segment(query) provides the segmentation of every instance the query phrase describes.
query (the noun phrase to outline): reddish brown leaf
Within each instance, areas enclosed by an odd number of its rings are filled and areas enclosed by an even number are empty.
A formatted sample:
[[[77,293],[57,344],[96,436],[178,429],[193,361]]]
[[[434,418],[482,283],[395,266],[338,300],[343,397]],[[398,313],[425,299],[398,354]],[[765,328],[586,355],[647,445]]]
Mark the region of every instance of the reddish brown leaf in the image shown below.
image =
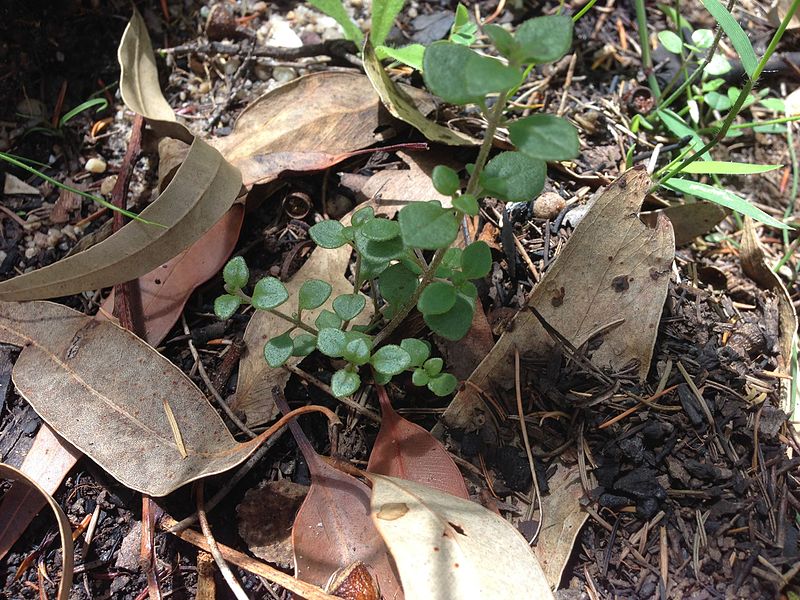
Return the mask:
[[[400,600],[403,595],[397,576],[389,560],[387,548],[374,526],[370,516],[370,488],[364,483],[326,463],[314,450],[299,425],[293,420],[289,427],[308,465],[313,480],[307,496],[296,516],[292,532],[292,538],[295,560],[295,576],[303,581],[323,587],[334,572],[360,561],[367,565],[378,581],[384,600]],[[288,414],[289,408],[281,394],[276,394],[275,399],[281,411]]]
[[[460,471],[445,448],[425,429],[403,418],[394,411],[383,386],[377,386],[378,394],[381,406],[382,418],[381,427],[370,457],[367,469],[370,472],[410,480],[464,499],[470,498]]]

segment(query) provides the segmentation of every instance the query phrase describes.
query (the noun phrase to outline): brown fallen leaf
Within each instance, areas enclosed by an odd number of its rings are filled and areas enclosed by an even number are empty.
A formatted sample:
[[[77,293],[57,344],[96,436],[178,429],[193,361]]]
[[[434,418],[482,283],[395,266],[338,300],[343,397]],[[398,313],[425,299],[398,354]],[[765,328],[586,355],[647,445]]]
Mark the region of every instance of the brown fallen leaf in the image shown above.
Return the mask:
[[[782,21],[789,13],[792,4],[791,0],[776,0],[767,14],[768,22],[775,27],[779,27]],[[790,20],[787,29],[795,29],[800,28],[800,16],[795,11],[795,13]]]
[[[292,530],[292,538],[295,562],[295,576],[305,582],[323,586],[336,571],[360,561],[367,565],[378,581],[384,600],[400,600],[404,595],[390,563],[386,546],[370,520],[370,490],[367,485],[328,464],[315,451],[298,424],[293,420],[288,424],[311,473],[312,482],[308,494],[296,516]],[[276,404],[285,413],[289,413],[289,408],[281,394],[276,394]]]
[[[728,215],[730,211],[718,205],[708,202],[697,202],[689,204],[681,204],[658,210],[640,213],[642,221],[651,227],[655,227],[660,213],[666,216],[672,224],[674,233],[676,248],[689,243],[699,236],[703,235],[713,230],[716,225]]]
[[[527,305],[537,310],[545,321],[577,348],[592,338],[603,343],[592,353],[592,363],[601,368],[622,369],[634,361],[638,362],[638,375],[642,379],[647,373],[666,295],[671,265],[674,257],[674,240],[671,225],[665,217],[659,217],[655,228],[649,229],[636,215],[651,182],[644,170],[634,169],[625,173],[595,201],[555,261],[532,292]],[[477,390],[510,390],[514,382],[513,356],[515,347],[523,355],[546,356],[554,346],[551,338],[532,311],[524,309],[471,376],[468,385],[456,395],[443,416],[443,423],[448,427],[474,429],[482,423],[486,410]]]
[[[50,506],[57,519],[62,551],[61,580],[58,587],[58,600],[67,600],[70,596],[73,576],[74,558],[74,552],[71,525],[68,519],[56,501],[31,478],[24,473],[8,465],[0,463],[0,477],[10,479],[31,487],[35,492],[43,497]]]
[[[264,560],[284,568],[294,568],[294,560],[291,536],[291,528],[296,513],[308,492],[308,487],[283,479],[269,482],[262,487],[248,490],[240,504],[236,508],[239,534],[245,542],[252,553]]]
[[[406,86],[400,87],[391,80],[378,59],[371,44],[367,40],[363,53],[363,63],[365,71],[371,83],[389,112],[397,118],[411,125],[417,129],[429,140],[442,143],[451,146],[472,146],[479,145],[480,141],[463,133],[452,130],[426,118],[425,114],[431,111],[421,111],[419,104],[414,98],[410,97]]]
[[[233,438],[217,413],[194,383],[179,369],[133,334],[109,322],[100,322],[62,305],[46,302],[0,303],[0,341],[23,347],[12,374],[17,390],[51,427],[125,485],[146,494],[162,496],[191,481],[229,469],[246,459],[264,439],[264,434],[241,445]],[[164,408],[164,401],[169,404],[188,455],[183,459]]]
[[[369,458],[367,471],[417,482],[446,493],[469,500],[469,495],[462,475],[447,451],[428,431],[398,415],[394,410],[383,386],[376,386],[381,408],[382,419],[379,432]]]
[[[243,220],[244,208],[242,204],[235,204],[213,227],[190,247],[154,270],[139,278],[145,329],[145,341],[156,347],[165,337],[179,318],[187,301],[196,288],[219,273],[236,245]],[[111,315],[114,305],[114,291],[102,304],[102,309]]]
[[[324,71],[300,77],[270,91],[247,107],[238,118],[231,135],[210,141],[230,162],[241,170],[245,186],[268,183],[286,172],[312,171],[325,169],[341,161],[351,153],[386,139],[394,122],[381,108],[380,102],[369,81],[363,74],[349,71]],[[428,97],[422,92],[409,87],[409,92],[424,100]]]
[[[579,532],[589,515],[582,508],[580,502],[584,494],[577,466],[568,467],[559,461],[556,471],[548,480],[549,494],[542,497],[541,513],[543,519],[540,533],[534,550],[551,588],[557,590]]]
[[[779,373],[786,375],[790,379],[780,379],[781,408],[789,415],[789,419],[795,422],[795,428],[800,432],[800,404],[791,377],[797,371],[798,323],[797,314],[789,292],[780,277],[767,265],[762,247],[752,218],[745,216],[743,226],[743,232],[740,251],[740,258],[743,271],[764,289],[770,290],[777,296],[778,304],[780,336],[778,342],[780,353]]]
[[[541,566],[526,542],[515,528],[503,518],[480,505],[433,489],[417,483],[376,474],[369,474],[373,485],[371,507],[372,519],[390,550],[399,571],[405,593],[409,598],[431,600],[483,600],[491,598],[530,599],[545,600],[553,597]]]

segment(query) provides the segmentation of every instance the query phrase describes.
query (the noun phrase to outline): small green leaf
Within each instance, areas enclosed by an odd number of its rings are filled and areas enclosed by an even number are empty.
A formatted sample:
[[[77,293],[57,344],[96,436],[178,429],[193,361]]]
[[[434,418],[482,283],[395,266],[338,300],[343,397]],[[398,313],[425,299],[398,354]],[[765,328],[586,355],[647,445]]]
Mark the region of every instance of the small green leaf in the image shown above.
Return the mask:
[[[384,374],[377,371],[373,369],[373,380],[376,385],[384,385],[390,382],[392,377],[391,375]]]
[[[370,362],[375,370],[386,375],[395,375],[401,373],[411,365],[411,358],[408,352],[402,349],[400,346],[389,344],[378,349],[371,357]]]
[[[673,32],[668,30],[658,32],[657,36],[663,47],[670,53],[680,55],[682,50],[683,43],[679,36]]]
[[[750,216],[754,219],[772,227],[780,229],[790,229],[790,227],[759,209],[743,198],[727,190],[720,189],[706,184],[678,178],[673,178],[663,183],[665,187],[687,194],[699,197],[729,208],[743,214]]]
[[[356,365],[363,365],[370,361],[370,347],[366,340],[362,338],[354,338],[347,342],[342,356],[348,361]]]
[[[449,39],[452,42],[466,46],[472,45],[477,39],[476,35],[478,28],[476,24],[471,21],[469,11],[463,4],[458,3],[453,24],[451,28]]]
[[[316,279],[309,279],[303,283],[298,293],[298,308],[302,310],[312,310],[319,307],[329,298],[332,291],[332,286],[328,283],[324,281]]]
[[[704,92],[714,91],[718,89],[723,86],[727,82],[722,78],[716,78],[704,82],[701,89]]]
[[[374,219],[363,225],[356,233],[355,240],[356,248],[363,258],[375,263],[381,263],[384,269],[390,261],[405,255],[405,249],[403,245],[403,240],[399,237],[382,241],[371,240],[364,235],[363,230],[369,227],[373,223],[381,219]]]
[[[344,29],[345,38],[356,43],[359,47],[363,39],[363,34],[347,13],[341,0],[308,0],[310,4],[322,12],[331,17]]]
[[[306,356],[312,353],[316,348],[316,336],[306,333],[302,333],[293,338],[293,343],[292,356]]]
[[[527,20],[518,27],[514,37],[519,48],[516,58],[521,62],[549,63],[558,60],[569,51],[572,41],[573,23],[571,17],[564,15],[538,17]]]
[[[417,308],[425,315],[438,315],[443,314],[452,308],[456,301],[456,290],[454,286],[448,282],[434,281],[424,289],[417,303]]]
[[[456,171],[451,168],[444,165],[436,165],[432,172],[431,177],[434,188],[440,193],[447,196],[452,196],[460,189],[460,180]]]
[[[378,280],[379,289],[382,296],[388,303],[399,306],[405,304],[411,297],[418,284],[418,277],[413,273],[403,264],[397,263],[387,268],[380,276]]]
[[[507,58],[511,58],[517,51],[518,46],[511,33],[501,26],[493,24],[488,24],[483,26],[484,33],[489,37],[497,50],[501,55]]]
[[[691,39],[696,46],[701,49],[706,49],[711,47],[714,37],[713,31],[709,29],[697,29],[691,33]]]
[[[359,227],[371,219],[375,218],[374,211],[370,205],[359,210],[354,213],[351,219],[351,224],[355,227]]]
[[[344,294],[336,297],[333,302],[333,308],[337,315],[344,321],[349,321],[353,319],[361,313],[365,307],[366,301],[365,297],[360,294]]]
[[[246,286],[250,277],[249,270],[243,257],[237,256],[230,260],[225,266],[223,270],[223,280],[230,290],[240,289]]]
[[[493,58],[481,55],[462,45],[441,41],[435,42],[426,49],[423,59],[423,74],[426,85],[432,93],[453,104],[468,104],[482,101],[487,94],[505,91],[517,86],[521,81],[521,71],[505,65]]]
[[[317,338],[317,347],[324,355],[334,358],[338,358],[343,356],[345,350],[346,342],[345,333],[339,329],[331,328],[324,328],[319,330]]]
[[[691,163],[681,171],[682,173],[705,174],[723,174],[742,175],[763,173],[781,168],[784,165],[769,165],[742,163],[712,160],[702,162],[698,161]]]
[[[258,281],[255,286],[252,297],[252,303],[253,307],[259,310],[269,310],[278,307],[288,299],[289,295],[284,285],[277,279],[273,277],[266,277]]]
[[[376,46],[384,43],[394,23],[395,19],[402,9],[405,0],[372,0],[372,14],[370,35],[369,35],[371,43]]]
[[[457,341],[464,337],[471,325],[474,312],[475,303],[475,299],[461,293],[457,294],[455,305],[450,310],[443,314],[439,315],[424,315],[424,320],[433,332],[451,341]]]
[[[319,314],[315,320],[315,326],[318,330],[328,328],[340,329],[344,321],[336,314],[324,308]]]
[[[340,369],[334,373],[331,382],[331,390],[336,397],[340,398],[352,395],[358,390],[361,384],[360,376],[356,373],[345,369]]]
[[[458,384],[456,377],[448,373],[444,373],[430,379],[430,380],[427,384],[428,389],[437,396],[442,397],[451,394],[456,388]]]
[[[722,55],[716,52],[707,66],[704,68],[704,72],[712,76],[718,76],[723,75],[731,71],[732,67],[731,63]]]
[[[476,279],[481,278],[488,274],[491,269],[492,263],[491,251],[488,245],[482,241],[475,241],[465,248],[461,257],[461,268],[462,272],[467,279]]]
[[[767,109],[774,112],[781,113],[785,111],[785,103],[783,99],[779,98],[770,97],[768,98],[763,98],[758,102]]]
[[[312,239],[318,246],[328,249],[335,249],[347,244],[347,239],[343,234],[344,227],[339,221],[331,220],[325,220],[314,225],[309,229],[309,233]]]
[[[417,386],[423,386],[427,385],[430,380],[428,375],[423,369],[419,368],[414,370],[412,374],[412,383]]]
[[[361,231],[367,239],[377,241],[385,241],[397,238],[400,234],[400,229],[397,222],[385,218],[379,217],[368,221],[361,227]]]
[[[543,114],[536,114],[517,120],[508,126],[511,141],[520,151],[531,157],[546,160],[570,160],[578,156],[580,148],[577,129],[564,119],[553,115]]]
[[[443,367],[443,359],[439,357],[435,357],[427,360],[423,365],[424,370],[430,377],[434,377],[440,373]]]
[[[430,346],[425,342],[415,338],[407,338],[402,340],[400,345],[409,355],[411,359],[411,366],[421,366],[429,356],[430,352]]]
[[[468,194],[458,196],[454,197],[452,203],[454,208],[470,216],[474,216],[478,215],[480,209],[479,208],[478,202],[475,196]]]
[[[414,248],[433,250],[448,247],[455,239],[458,233],[458,223],[452,210],[443,208],[437,200],[428,202],[418,202],[407,205],[399,211],[398,216],[403,241],[405,245]]]
[[[422,44],[411,44],[398,48],[393,48],[385,46],[379,46],[375,47],[375,53],[380,60],[390,58],[422,72],[423,67],[423,59],[425,48]]]
[[[747,35],[737,21],[719,0],[700,0],[703,4],[712,15],[728,37],[731,43],[736,51],[744,69],[748,76],[752,79],[753,73],[757,67],[758,61],[752,45]]]
[[[544,187],[546,171],[545,161],[538,158],[533,158],[521,152],[502,152],[489,161],[480,175],[480,182],[485,191],[502,200],[514,202],[522,202],[529,201],[539,195]]]
[[[290,336],[290,332],[287,332],[279,336],[271,338],[264,346],[264,355],[266,360],[270,367],[277,368],[283,365],[293,353],[293,342]]]
[[[227,294],[216,297],[214,304],[214,312],[218,319],[223,320],[229,319],[236,311],[242,302],[240,297]]]
[[[704,100],[708,106],[715,110],[722,112],[729,110],[732,105],[732,103],[728,96],[719,93],[715,91],[711,91],[704,95]]]

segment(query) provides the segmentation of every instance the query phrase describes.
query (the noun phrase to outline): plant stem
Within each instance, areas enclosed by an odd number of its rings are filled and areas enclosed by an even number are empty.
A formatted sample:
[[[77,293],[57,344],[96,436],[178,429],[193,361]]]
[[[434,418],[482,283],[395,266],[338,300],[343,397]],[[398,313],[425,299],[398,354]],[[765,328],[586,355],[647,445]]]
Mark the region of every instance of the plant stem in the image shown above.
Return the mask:
[[[501,92],[495,105],[487,115],[487,128],[471,175],[464,193],[474,195],[479,187],[479,177],[486,163],[493,144],[495,134],[501,120],[509,92]],[[443,260],[448,247],[437,249],[429,265],[423,271],[421,279],[410,299],[381,331],[375,338],[374,347],[377,347],[387,339],[391,334],[403,321],[415,306],[425,288],[430,284]],[[459,222],[462,215],[459,210],[458,217]]]
[[[800,0],[793,0],[790,8],[772,38],[765,52],[747,83],[742,89],[721,127],[710,141],[699,151],[683,160],[679,165],[660,178],[651,189],[654,189],[667,180],[684,170],[688,165],[697,160],[704,154],[713,148],[724,138],[751,91],[784,33],[791,19],[800,6]]]
[[[304,323],[299,319],[296,319],[287,314],[280,311],[276,309],[269,309],[268,312],[283,319],[308,332],[313,335],[317,335],[318,331],[314,328]]]
[[[647,27],[647,18],[644,0],[635,0],[635,7],[642,58],[642,62],[644,70],[647,74],[648,84],[655,98],[658,99],[661,97],[661,92],[653,70],[653,65],[650,53],[649,39]]]

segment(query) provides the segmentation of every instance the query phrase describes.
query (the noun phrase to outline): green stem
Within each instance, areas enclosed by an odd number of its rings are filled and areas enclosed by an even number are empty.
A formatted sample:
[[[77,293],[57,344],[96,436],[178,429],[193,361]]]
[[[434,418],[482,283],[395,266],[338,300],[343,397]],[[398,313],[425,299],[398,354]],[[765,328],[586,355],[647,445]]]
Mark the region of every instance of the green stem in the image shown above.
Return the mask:
[[[276,309],[269,309],[265,312],[268,312],[295,325],[295,326],[305,330],[313,335],[317,335],[318,331],[314,328],[307,325],[300,320],[280,311]],[[243,291],[240,288],[233,291],[231,291],[226,284],[225,289],[228,293],[239,296],[247,304],[252,305],[252,297],[248,295]]]
[[[777,124],[783,124],[800,120],[800,115],[793,116],[783,117],[759,121],[752,121],[744,123],[732,124],[729,129],[732,130],[751,129],[756,127]],[[696,133],[701,134],[714,133],[717,129],[717,127],[711,126],[697,130]]]
[[[650,54],[649,37],[648,35],[646,10],[644,0],[635,0],[635,7],[640,44],[642,56],[642,62],[644,69],[647,74],[648,84],[655,98],[658,99],[661,97],[661,92],[653,70],[652,58]]]
[[[800,8],[800,0],[793,0],[792,5],[773,36],[765,52],[747,83],[743,88],[721,127],[713,138],[699,151],[683,160],[678,166],[674,168],[656,182],[652,189],[654,189],[664,182],[682,171],[690,164],[694,162],[717,145],[724,138],[747,98],[778,44],[795,12]],[[643,1],[637,0],[637,3]]]

